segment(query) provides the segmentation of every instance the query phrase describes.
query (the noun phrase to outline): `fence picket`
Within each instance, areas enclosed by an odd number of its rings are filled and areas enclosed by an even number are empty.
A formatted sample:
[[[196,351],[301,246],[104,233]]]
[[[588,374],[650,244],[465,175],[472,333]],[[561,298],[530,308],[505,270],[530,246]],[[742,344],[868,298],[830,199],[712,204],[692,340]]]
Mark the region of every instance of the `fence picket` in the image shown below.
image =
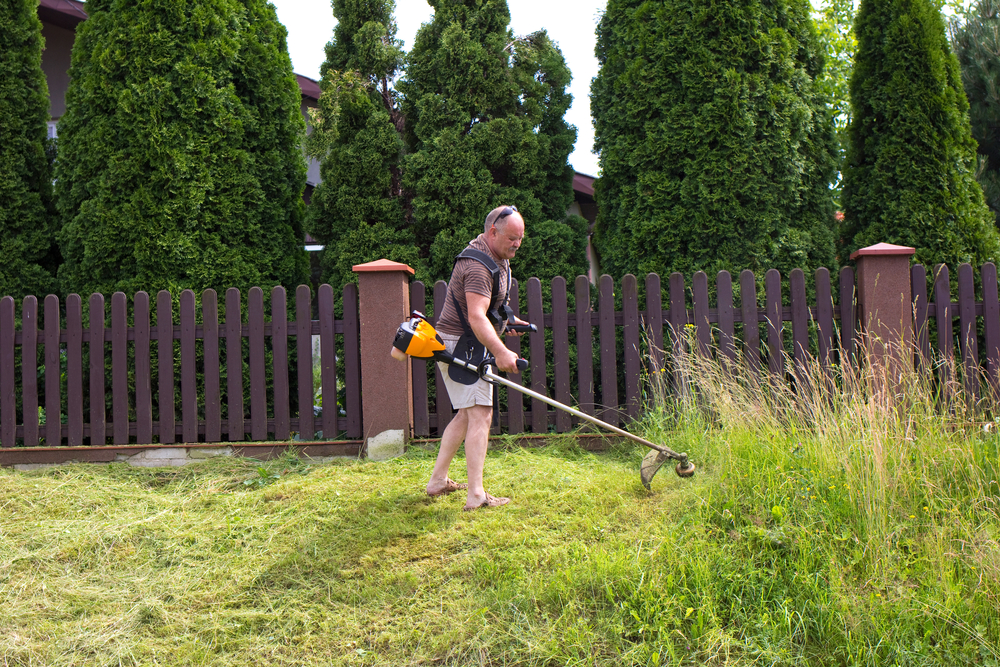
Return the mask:
[[[599,282],[598,306],[601,374],[601,419],[617,427],[620,423],[617,381],[616,340],[614,289],[614,280],[608,275],[602,275]]]
[[[103,294],[92,294],[89,301],[89,334],[90,338],[88,347],[89,355],[90,442],[91,446],[104,445],[106,441],[105,374],[105,306]],[[51,444],[47,433],[46,435],[47,444]],[[169,293],[161,292],[166,295],[169,304]],[[161,384],[163,372],[161,360]],[[48,309],[46,309],[46,318],[48,318]],[[171,403],[173,397],[171,385]]]
[[[250,399],[250,418],[251,438],[258,441],[267,439],[267,413],[264,319],[263,290],[257,286],[249,289],[248,300]]]
[[[58,446],[62,444],[61,431],[61,406],[60,307],[58,296],[48,294],[44,301],[44,343],[45,411],[46,417],[45,440],[47,446]],[[102,382],[101,398],[104,395]]]
[[[335,338],[335,309],[333,288],[328,284],[322,284],[319,289],[318,298],[318,314],[320,322],[320,357],[322,402],[321,425],[324,439],[334,439],[339,432],[338,417],[339,412],[337,400],[337,374]]]
[[[743,270],[740,275],[741,295],[741,309],[744,343],[744,359],[752,375],[757,376],[761,370],[759,317],[755,276],[751,270]]]
[[[717,314],[719,333],[719,352],[721,356],[720,360],[724,363],[726,368],[731,370],[736,360],[732,280],[731,274],[724,270],[719,272],[716,279],[717,309]]]
[[[362,438],[361,376],[360,349],[360,327],[358,313],[358,292],[357,285],[349,283],[343,288],[343,309],[344,313],[343,330],[343,335],[345,355],[345,378],[347,425],[346,432],[348,438]]]
[[[781,278],[780,273],[774,269],[769,269],[765,275],[765,292],[768,356],[768,367],[773,379],[779,379],[784,377],[784,357],[782,311]]]
[[[524,395],[515,390],[507,389],[508,423],[508,433],[517,434],[524,432]],[[520,319],[528,319],[522,315],[520,307],[520,296],[519,283],[512,277],[509,293],[509,305]],[[519,358],[521,355],[521,337],[514,337],[508,341],[508,346]],[[512,382],[523,386],[523,374],[512,374],[509,378]]]
[[[175,428],[174,389],[172,298],[168,291],[162,290],[157,293],[157,326],[156,331],[158,356],[157,360],[158,388],[157,392],[158,422],[156,430],[160,444],[171,444],[175,442]]]
[[[36,296],[26,296],[22,303],[22,344],[21,367],[23,443],[27,447],[39,446],[38,359],[37,355],[38,335],[38,304]]]
[[[230,442],[243,440],[245,433],[245,423],[243,385],[242,299],[240,291],[235,288],[228,288],[226,294],[225,322],[226,334],[227,418],[227,437]],[[321,329],[323,325],[322,310],[323,301],[320,299]]]
[[[410,357],[413,392],[414,435],[418,437],[426,437],[430,434],[429,421],[427,361],[416,357]],[[411,310],[415,310],[421,313],[426,313],[426,289],[424,283],[415,280],[410,287],[410,302]]]
[[[792,321],[792,333],[793,355],[796,381],[805,395],[811,391],[811,384],[808,371],[809,351],[808,328],[810,320],[810,312],[807,300],[804,273],[801,269],[797,268],[792,270],[789,277],[789,286]]]
[[[1000,399],[1000,300],[998,300],[998,280],[996,266],[992,263],[985,263],[981,270],[983,293],[984,351],[987,362],[986,377],[995,399]]]
[[[595,416],[593,374],[592,310],[590,296],[590,283],[586,276],[578,276],[575,281],[575,314],[578,372],[578,395],[580,410],[588,415]],[[579,418],[574,418],[573,423],[577,423]]]
[[[653,272],[646,275],[645,284],[646,314],[645,328],[651,339],[650,357],[651,361],[650,374],[656,374],[664,369],[663,318],[661,285],[659,276]]]
[[[311,291],[308,285],[301,285],[296,288],[296,318],[295,331],[296,339],[299,437],[303,440],[315,440],[314,414],[313,409],[314,402],[312,344],[312,305]]]
[[[196,373],[196,339],[195,335],[196,319],[196,298],[193,290],[187,289],[182,291],[179,298],[180,354],[181,376],[180,380],[181,406],[181,425],[182,443],[198,443],[198,415]]]
[[[71,294],[66,298],[67,342],[67,367],[66,371],[67,385],[67,417],[68,445],[72,447],[82,446],[84,438],[83,401],[84,388],[83,381],[83,335],[82,298],[76,294]]]
[[[540,282],[538,278],[532,277],[527,281],[527,310],[528,317],[523,319],[537,324],[537,331],[529,334],[531,389],[540,394],[548,396],[547,385],[547,374],[545,348],[544,319]],[[534,433],[546,433],[548,429],[547,405],[537,398],[531,398],[531,428]]]
[[[695,335],[697,343],[697,353],[704,358],[711,357],[712,338],[711,325],[709,321],[709,302],[707,273],[698,270],[693,276],[692,285],[692,294]]]
[[[284,287],[275,285],[271,292],[271,337],[274,404],[274,421],[275,425],[274,436],[276,440],[287,440],[290,436],[289,376],[288,365],[287,296]]]
[[[114,444],[129,444],[128,389],[128,337],[127,296],[121,292],[115,292],[112,296],[111,322],[112,336],[111,346],[112,360],[112,427]]]
[[[452,418],[452,409],[449,397],[439,365],[435,363],[435,389],[436,399],[437,433],[440,438]],[[437,281],[434,286],[434,321],[435,325],[444,307],[448,287],[444,281]],[[516,303],[512,300],[512,307],[516,308]]]
[[[15,446],[16,428],[15,363],[15,307],[14,298],[5,295],[0,301],[0,447],[11,448]]]
[[[668,314],[670,327],[671,349],[671,354],[674,370],[674,385],[677,392],[683,395],[687,393],[687,384],[682,368],[681,358],[686,347],[686,332],[685,328],[688,322],[686,307],[685,283],[682,274],[676,272],[671,274],[669,281],[670,307]]]
[[[855,352],[856,331],[855,310],[855,274],[852,267],[842,267],[839,276],[839,282],[841,338],[841,363],[853,365],[856,361]]]
[[[557,276],[551,281],[552,306],[552,324],[554,368],[553,372],[555,400],[565,404],[570,404],[572,400],[570,390],[569,339],[567,285],[565,278]],[[556,431],[560,433],[569,431],[572,426],[570,415],[563,410],[555,410]]]
[[[641,391],[640,380],[642,364],[641,355],[641,333],[638,305],[638,293],[636,276],[628,273],[623,279],[622,284],[624,361],[625,367],[625,391],[626,413],[630,421],[638,419],[641,413]]]
[[[150,304],[149,295],[143,290],[134,295],[133,306],[134,330],[135,386],[136,444],[152,444],[153,438],[150,339]],[[73,427],[70,426],[70,444],[73,445]],[[70,397],[73,395],[73,384],[68,381]],[[69,313],[69,302],[67,302],[67,310]]]
[[[914,317],[914,340],[916,348],[916,368],[921,369],[928,368],[931,361],[931,355],[929,335],[929,319],[926,270],[924,266],[918,264],[911,267],[911,299]]]
[[[219,320],[217,291],[210,288],[203,291],[202,298],[204,381],[205,442],[217,442],[222,441],[220,367]]]
[[[821,267],[815,274],[815,282],[817,303],[816,308],[817,348],[820,366],[829,380],[829,369],[831,361],[834,326],[833,313],[834,304],[832,298],[830,270]]]
[[[974,273],[972,267],[967,263],[961,263],[958,270],[958,299],[960,327],[960,350],[962,355],[964,371],[963,375],[965,389],[974,406],[979,400],[979,374],[978,349],[976,323]]]
[[[950,387],[954,374],[955,366],[953,354],[953,329],[949,271],[946,265],[940,264],[935,267],[934,293],[935,297],[934,309],[938,336],[938,353],[945,362],[939,367],[939,380],[941,384],[941,392],[942,400],[947,404],[950,400]]]

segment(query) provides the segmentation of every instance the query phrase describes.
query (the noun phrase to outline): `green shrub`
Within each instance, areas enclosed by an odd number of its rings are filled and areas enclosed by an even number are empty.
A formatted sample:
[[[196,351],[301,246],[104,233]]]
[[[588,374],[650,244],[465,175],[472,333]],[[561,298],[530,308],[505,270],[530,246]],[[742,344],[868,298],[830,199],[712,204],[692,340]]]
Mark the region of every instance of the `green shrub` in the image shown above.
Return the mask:
[[[0,296],[10,295],[17,299],[32,294],[42,297],[56,290],[55,273],[59,260],[54,241],[56,222],[51,183],[51,164],[46,125],[49,118],[48,90],[41,64],[42,47],[41,24],[37,17],[37,3],[30,0],[17,0],[4,4],[0,10],[0,255],[4,258],[0,273]]]
[[[707,271],[711,276],[724,268],[737,276],[740,270],[809,269],[833,264],[834,199],[829,187],[836,172],[836,144],[831,113],[815,82],[823,70],[823,53],[805,0],[709,0],[610,0],[598,27],[597,54],[601,69],[592,86],[592,111],[602,172],[594,191],[600,209],[595,238],[603,270],[611,275]]]
[[[855,24],[858,47],[851,84],[852,117],[843,186],[844,217],[841,259],[861,247],[884,242],[916,247],[915,260],[925,264],[970,262],[976,266],[1000,256],[1000,241],[981,189],[974,179],[975,143],[970,131],[967,100],[963,93],[958,62],[948,46],[941,15],[929,0],[873,1],[862,3]]]
[[[65,262],[59,273],[65,291],[84,293],[170,289],[175,295],[184,289],[271,287],[277,283],[290,287],[306,281],[308,265],[302,230],[305,163],[301,148],[304,131],[300,95],[287,52],[285,29],[277,22],[273,6],[261,0],[153,0],[143,3],[95,0],[87,5],[90,18],[79,26],[73,51],[66,113],[61,122],[56,192],[64,224],[60,240]]]

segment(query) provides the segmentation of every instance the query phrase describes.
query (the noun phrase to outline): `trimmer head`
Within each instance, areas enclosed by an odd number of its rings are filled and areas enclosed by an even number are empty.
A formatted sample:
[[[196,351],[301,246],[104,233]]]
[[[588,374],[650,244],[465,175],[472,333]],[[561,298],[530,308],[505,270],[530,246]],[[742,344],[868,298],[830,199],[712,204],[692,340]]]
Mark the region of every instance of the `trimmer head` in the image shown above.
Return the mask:
[[[674,458],[664,452],[655,449],[649,451],[644,457],[640,468],[641,480],[643,485],[647,490],[651,490],[651,482],[653,478],[665,462]],[[686,454],[682,454],[681,459],[675,468],[676,474],[680,477],[685,478],[693,476],[695,469],[694,464],[689,461]]]

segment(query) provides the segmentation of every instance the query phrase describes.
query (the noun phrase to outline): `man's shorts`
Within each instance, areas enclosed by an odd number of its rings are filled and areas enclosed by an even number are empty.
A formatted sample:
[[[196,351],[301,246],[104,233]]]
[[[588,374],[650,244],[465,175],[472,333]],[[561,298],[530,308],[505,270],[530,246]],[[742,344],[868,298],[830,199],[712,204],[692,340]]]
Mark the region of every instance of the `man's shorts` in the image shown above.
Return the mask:
[[[479,405],[491,407],[493,403],[493,388],[491,384],[481,379],[473,385],[466,385],[456,382],[450,378],[448,373],[449,365],[443,362],[438,362],[438,366],[443,378],[453,408],[458,409],[468,408],[475,405]],[[438,332],[445,345],[447,353],[453,353],[460,337]]]

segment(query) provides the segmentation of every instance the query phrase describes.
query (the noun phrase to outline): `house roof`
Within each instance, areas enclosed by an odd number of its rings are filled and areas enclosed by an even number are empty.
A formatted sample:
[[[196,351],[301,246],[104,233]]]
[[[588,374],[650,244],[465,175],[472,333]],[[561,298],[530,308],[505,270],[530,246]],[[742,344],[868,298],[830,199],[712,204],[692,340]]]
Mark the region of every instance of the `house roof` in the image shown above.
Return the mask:
[[[575,172],[573,179],[573,189],[578,199],[586,201],[593,201],[594,191],[593,185],[596,178],[579,172]]]
[[[46,23],[51,24],[74,31],[78,24],[84,21],[88,16],[84,8],[84,3],[77,0],[40,0],[38,12],[39,19]],[[320,93],[320,88],[317,82],[305,76],[296,74],[296,78],[302,95],[306,99],[314,102],[318,100]]]

